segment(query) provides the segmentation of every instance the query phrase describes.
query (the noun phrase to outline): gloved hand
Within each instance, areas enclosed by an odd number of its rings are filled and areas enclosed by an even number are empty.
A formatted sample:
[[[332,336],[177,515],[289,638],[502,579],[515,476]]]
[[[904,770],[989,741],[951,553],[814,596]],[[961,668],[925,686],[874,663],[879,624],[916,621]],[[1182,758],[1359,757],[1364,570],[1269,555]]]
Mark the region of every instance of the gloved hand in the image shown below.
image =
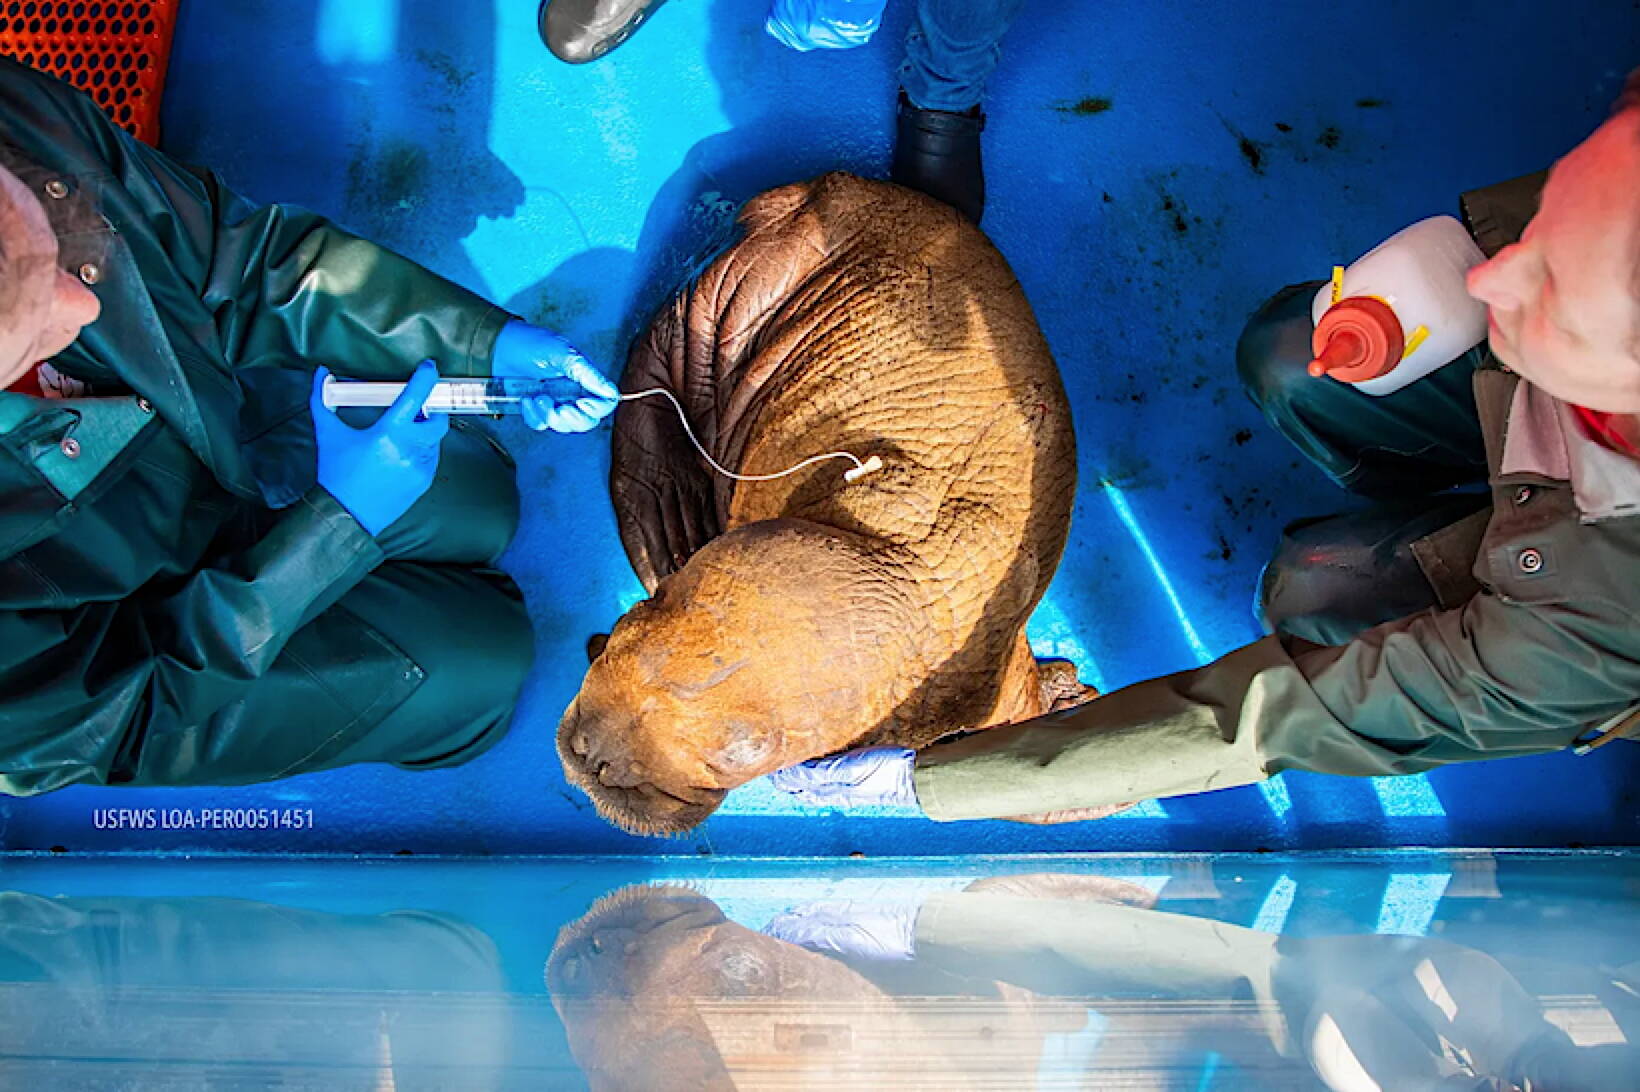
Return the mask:
[[[334,411],[324,406],[322,392],[329,370],[321,366],[316,370],[310,403],[318,448],[318,481],[374,538],[406,512],[431,487],[438,466],[441,442],[449,429],[449,418],[444,413],[421,419],[421,410],[439,377],[432,360],[422,362],[396,401],[368,428],[356,429],[342,422]]]
[[[817,49],[846,49],[865,45],[879,27],[886,0],[773,0],[765,25],[766,32],[784,45],[801,52]]]
[[[598,372],[577,349],[556,333],[513,319],[502,328],[495,343],[492,359],[492,375],[498,378],[555,379],[562,381],[553,392],[525,399],[521,414],[526,424],[538,431],[548,429],[560,433],[586,432],[615,410],[620,397],[617,388]]]
[[[829,900],[803,904],[775,917],[763,930],[764,934],[786,942],[816,951],[878,961],[910,960],[915,954],[915,929],[919,906],[904,903],[878,904],[846,900]]]
[[[806,804],[844,808],[877,805],[917,806],[913,777],[915,752],[904,748],[881,747],[859,750],[810,761],[770,774],[773,787],[796,796]]]

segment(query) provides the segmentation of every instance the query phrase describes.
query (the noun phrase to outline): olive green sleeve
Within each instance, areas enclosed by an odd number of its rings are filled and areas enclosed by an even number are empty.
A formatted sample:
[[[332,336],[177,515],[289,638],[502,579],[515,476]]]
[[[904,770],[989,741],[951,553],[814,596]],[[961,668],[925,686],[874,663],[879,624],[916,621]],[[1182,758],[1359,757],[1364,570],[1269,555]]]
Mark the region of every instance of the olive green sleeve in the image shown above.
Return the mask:
[[[130,742],[198,725],[243,695],[273,664],[298,629],[358,584],[383,558],[375,541],[327,492],[317,488],[287,510],[263,540],[159,593],[146,589],[122,601],[89,603],[65,610],[0,611],[0,713],[0,791],[23,796],[85,781],[104,782]]]
[[[1296,645],[1290,654],[1279,638],[1266,638],[1204,667],[1128,687],[1078,708],[933,746],[918,755],[915,783],[920,805],[931,817],[944,820],[1030,815],[1245,785],[1288,769],[1357,776],[1401,775],[1465,761],[1551,752],[1569,746],[1590,725],[1622,714],[1640,693],[1640,663],[1624,653],[1629,616],[1621,605],[1593,596],[1561,602],[1526,604],[1483,593],[1457,609],[1426,612],[1373,628],[1343,647]]]
[[[967,977],[1003,980],[1047,994],[1098,996],[1131,991],[1229,995],[1238,983],[1249,982],[1266,998],[1278,937],[1210,919],[1079,899],[1052,899],[964,891],[935,893],[920,908],[915,929],[916,959]]]
[[[1271,639],[1240,649],[1205,667],[1130,686],[1079,707],[1018,724],[994,728],[924,750],[918,756],[914,782],[920,806],[931,817],[942,820],[1018,816],[1128,802],[1248,784],[1268,776],[1257,740],[1259,723],[1269,717],[1316,704],[1301,676],[1277,642]]]
[[[495,338],[511,315],[404,257],[343,230],[312,212],[285,205],[257,206],[232,193],[213,173],[199,172],[210,211],[210,257],[201,294],[214,313],[228,359],[237,366],[268,356],[292,356],[331,367],[338,375],[369,379],[403,379],[424,359],[433,359],[444,376],[488,376]]]

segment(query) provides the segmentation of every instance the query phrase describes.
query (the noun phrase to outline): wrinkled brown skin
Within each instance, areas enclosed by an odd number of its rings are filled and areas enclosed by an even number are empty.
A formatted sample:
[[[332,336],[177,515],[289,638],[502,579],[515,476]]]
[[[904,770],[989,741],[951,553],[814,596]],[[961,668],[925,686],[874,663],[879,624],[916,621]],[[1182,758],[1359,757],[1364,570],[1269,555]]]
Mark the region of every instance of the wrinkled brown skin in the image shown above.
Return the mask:
[[[583,918],[563,928],[550,957],[544,978],[573,1053],[594,1092],[648,1092],[655,1089],[709,1090],[886,1088],[939,1090],[999,1087],[999,1079],[1035,1071],[1045,1033],[1074,1031],[1086,1020],[1084,1006],[1038,997],[1018,987],[996,984],[986,997],[949,999],[943,1004],[893,996],[839,960],[774,939],[728,920],[713,901],[685,887],[639,885],[600,899]]]
[[[743,474],[769,474],[833,449],[882,458],[885,469],[848,485],[835,459],[770,482],[739,483],[714,475],[689,445],[672,406],[659,397],[622,404],[615,421],[612,496],[628,557],[652,596],[620,619],[559,726],[559,749],[567,775],[612,823],[639,833],[679,833],[704,821],[731,788],[793,763],[852,747],[885,744],[920,748],[947,734],[1022,720],[1093,696],[1063,664],[1043,678],[1022,633],[1064,551],[1075,485],[1075,452],[1070,413],[1056,366],[1022,291],[1003,258],[976,228],[943,204],[897,186],[833,174],[767,192],[741,210],[739,238],[666,306],[632,349],[621,387],[627,393],[662,387],[678,396],[703,443],[720,463]]]

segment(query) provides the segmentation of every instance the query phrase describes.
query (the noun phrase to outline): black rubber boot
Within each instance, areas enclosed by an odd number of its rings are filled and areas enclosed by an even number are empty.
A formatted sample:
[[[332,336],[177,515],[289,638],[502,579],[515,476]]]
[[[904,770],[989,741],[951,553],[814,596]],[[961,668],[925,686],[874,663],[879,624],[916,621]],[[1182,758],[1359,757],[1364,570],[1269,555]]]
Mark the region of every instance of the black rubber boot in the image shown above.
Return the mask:
[[[890,176],[895,183],[918,190],[952,206],[977,224],[984,210],[985,192],[981,152],[981,134],[986,120],[977,106],[964,114],[918,108],[902,90],[899,97],[897,134]]]
[[[602,57],[632,36],[642,24],[666,0],[543,0],[538,12],[538,28],[543,41],[558,58],[571,64],[582,64]]]

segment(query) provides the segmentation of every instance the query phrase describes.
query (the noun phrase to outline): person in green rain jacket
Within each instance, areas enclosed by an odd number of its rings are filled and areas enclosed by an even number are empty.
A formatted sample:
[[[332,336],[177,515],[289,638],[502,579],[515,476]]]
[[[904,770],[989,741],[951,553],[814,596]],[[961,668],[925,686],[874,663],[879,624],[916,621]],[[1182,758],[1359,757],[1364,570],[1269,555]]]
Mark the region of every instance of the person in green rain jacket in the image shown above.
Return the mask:
[[[570,379],[525,410],[531,424],[563,431],[587,429],[614,406],[614,390],[560,337],[524,324],[460,287],[297,208],[256,206],[231,193],[213,173],[179,164],[114,127],[88,97],[12,61],[0,59],[0,792],[29,795],[75,784],[153,785],[244,784],[364,761],[416,769],[463,763],[503,735],[533,652],[518,590],[493,566],[515,530],[518,501],[506,453],[481,434],[417,416],[422,402],[395,407],[374,428],[352,429],[309,400],[322,365],[350,378],[405,381],[428,358],[447,376],[513,375]]]
[[[1203,667],[1130,686],[1072,710],[934,745],[920,753],[880,748],[830,757],[774,774],[776,785],[810,802],[835,806],[890,803],[918,806],[936,820],[1062,813],[1063,818],[1095,817],[1133,801],[1245,785],[1291,769],[1360,776],[1411,774],[1458,762],[1586,748],[1635,733],[1640,713],[1640,365],[1640,77],[1638,72],[1611,118],[1548,173],[1465,196],[1468,224],[1490,259],[1470,273],[1469,290],[1490,308],[1490,342],[1394,394],[1375,399],[1339,382],[1309,378],[1312,284],[1287,288],[1256,314],[1238,346],[1241,377],[1271,422],[1344,487],[1379,501],[1366,511],[1294,524],[1264,577],[1262,603],[1269,636]],[[1446,487],[1486,482],[1487,492],[1451,493]]]

